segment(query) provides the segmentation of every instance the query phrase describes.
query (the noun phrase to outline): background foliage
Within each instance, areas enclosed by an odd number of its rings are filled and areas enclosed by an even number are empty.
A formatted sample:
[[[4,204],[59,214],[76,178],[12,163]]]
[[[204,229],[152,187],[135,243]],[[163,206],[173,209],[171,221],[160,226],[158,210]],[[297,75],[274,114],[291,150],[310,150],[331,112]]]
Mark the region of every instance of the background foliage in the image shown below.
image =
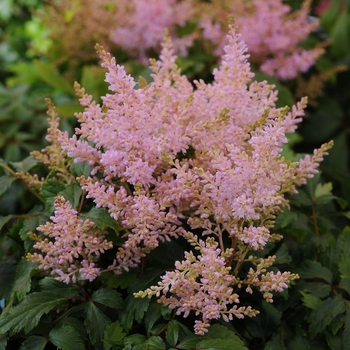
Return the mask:
[[[32,251],[33,242],[27,236],[47,220],[52,211],[54,195],[64,193],[69,200],[79,202],[80,194],[76,187],[52,182],[38,198],[15,177],[15,172],[34,170],[45,175],[47,171],[28,155],[30,151],[44,147],[47,124],[44,98],[49,96],[55,103],[64,129],[71,132],[75,125],[74,112],[81,110],[72,87],[74,80],[78,80],[96,100],[106,93],[103,70],[98,67],[91,46],[89,60],[74,62],[73,74],[70,66],[57,64],[60,48],[46,35],[50,20],[43,22],[37,14],[45,4],[39,0],[3,0],[0,5],[0,278],[0,293],[2,312],[0,319],[0,349],[133,349],[291,349],[350,349],[350,229],[347,225],[350,217],[349,134],[350,90],[348,86],[350,59],[350,2],[341,0],[312,2],[312,15],[320,18],[322,25],[304,44],[328,41],[325,54],[309,72],[292,81],[282,82],[256,71],[256,79],[275,83],[279,91],[280,105],[292,105],[301,95],[308,94],[311,101],[307,117],[285,151],[286,157],[293,158],[310,151],[322,143],[334,139],[335,145],[321,167],[322,172],[290,198],[291,207],[278,216],[275,231],[284,235],[282,242],[268,244],[261,255],[276,253],[278,268],[298,273],[301,277],[271,305],[256,297],[248,302],[262,311],[259,316],[231,322],[218,321],[204,337],[192,334],[193,316],[183,320],[173,312],[148,299],[135,299],[132,293],[147,288],[176,261],[183,259],[183,247],[179,244],[164,243],[150,255],[150,269],[136,268],[119,276],[107,275],[81,286],[68,286],[38,272],[35,265],[22,258],[26,252]],[[195,46],[188,56],[179,59],[179,65],[190,78],[210,79],[208,74],[216,64],[214,56]],[[135,77],[149,75],[148,69],[119,50],[112,51]],[[114,222],[102,209],[85,214],[99,227],[113,231],[117,230]],[[84,174],[87,169],[77,166],[69,170],[75,175]],[[301,1],[295,0],[288,3],[294,8],[300,8]]]

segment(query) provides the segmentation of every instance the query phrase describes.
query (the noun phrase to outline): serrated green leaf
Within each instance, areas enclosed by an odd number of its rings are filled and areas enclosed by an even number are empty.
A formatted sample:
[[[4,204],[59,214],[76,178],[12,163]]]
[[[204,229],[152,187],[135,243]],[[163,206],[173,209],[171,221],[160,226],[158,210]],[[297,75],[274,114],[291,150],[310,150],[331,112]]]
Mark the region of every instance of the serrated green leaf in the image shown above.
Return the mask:
[[[7,215],[9,216],[4,216],[0,217],[0,229],[1,231],[2,227],[6,225],[6,223],[10,221],[13,217],[13,215]]]
[[[80,202],[80,198],[82,193],[82,190],[80,186],[76,183],[72,183],[65,187],[64,190],[61,191],[57,194],[64,196],[70,203],[73,209],[76,209],[78,206]]]
[[[345,323],[345,327],[343,333],[343,349],[350,349],[350,309],[348,308],[347,307],[346,314]]]
[[[120,313],[120,320],[122,325],[126,331],[130,330],[133,324],[134,320],[141,323],[145,313],[147,311],[150,301],[148,298],[134,298],[133,295],[129,295],[125,301],[125,307]]]
[[[115,346],[119,346],[123,345],[123,340],[127,334],[120,325],[119,321],[115,321],[117,322],[112,323],[106,327],[104,334],[103,342],[104,346],[104,350],[108,350],[112,347]]]
[[[31,286],[31,278],[37,267],[37,263],[33,263],[24,258],[18,263],[16,271],[15,279],[12,288],[10,296],[7,301],[7,307],[11,307],[16,298],[20,302],[30,290]]]
[[[291,257],[289,254],[287,246],[283,243],[278,250],[275,255],[276,257],[275,264],[281,264],[290,263],[291,261]]]
[[[321,302],[320,298],[317,297],[307,293],[300,291],[301,295],[302,293],[302,297],[301,299],[304,305],[313,310],[317,308]]]
[[[74,90],[72,85],[61,75],[59,73],[55,67],[52,63],[48,63],[37,60],[35,60],[34,62],[37,70],[43,80],[50,85],[65,92],[70,95],[75,96]]]
[[[33,335],[35,336],[30,336],[28,339],[23,342],[19,350],[44,350],[48,342],[46,337],[38,336]]]
[[[350,256],[344,255],[346,254],[342,254],[338,265],[339,269],[340,275],[342,278],[346,278],[344,277],[350,278]]]
[[[148,338],[146,342],[144,343],[148,345],[148,349],[151,350],[166,350],[166,348],[165,344],[163,340],[160,336],[150,336],[152,337]]]
[[[292,223],[297,219],[297,213],[293,212],[289,210],[284,210],[281,214],[280,213],[276,219],[275,225],[276,229],[280,228],[284,228],[291,224]]]
[[[179,324],[173,320],[171,320],[168,324],[168,325],[165,336],[167,341],[171,346],[175,346],[177,344],[179,335]]]
[[[247,349],[242,342],[237,336],[236,339],[228,339],[218,338],[206,339],[201,341],[196,344],[196,348],[204,349],[217,350],[233,350],[231,349],[240,350],[247,350]]]
[[[340,286],[338,287],[344,290],[349,294],[350,294],[350,278],[346,277],[347,278],[341,278],[341,279],[338,286]]]
[[[42,315],[46,314],[59,305],[65,302],[66,298],[56,295],[44,292],[36,292],[26,296],[21,303],[3,312],[0,316],[0,333],[4,333],[10,331],[13,333],[17,333],[23,329],[27,333],[35,327],[39,322]]]
[[[51,213],[52,212],[54,211],[54,200],[55,198],[59,193],[65,189],[65,185],[58,181],[54,180],[51,180],[44,183],[41,189],[40,194],[42,197],[46,205],[47,211]]]
[[[108,325],[111,324],[111,320],[92,302],[88,302],[86,308],[86,317],[84,323],[91,342],[96,350],[98,349],[102,349],[103,347],[102,341],[105,330]]]
[[[145,325],[147,334],[150,334],[150,332],[152,328],[156,322],[161,316],[161,304],[160,304],[155,300],[153,300],[149,306],[145,316]]]
[[[71,326],[65,325],[66,326],[57,327],[51,330],[49,334],[49,339],[51,343],[52,343],[60,349],[65,350],[85,350],[84,342],[81,338],[79,333]]]
[[[350,227],[347,226],[338,237],[337,240],[337,249],[341,255],[342,252],[345,255],[350,255]]]
[[[4,334],[0,335],[0,350],[6,350],[7,343],[8,337],[7,339],[7,334]]]
[[[309,292],[314,296],[320,298],[324,298],[329,295],[332,289],[330,285],[326,283],[320,282],[306,282],[305,285],[304,289]]]
[[[77,177],[83,176],[87,178],[87,177],[91,175],[91,172],[93,168],[93,166],[91,166],[84,162],[75,163],[73,162],[70,167],[70,171]]]
[[[331,271],[327,268],[322,266],[319,262],[313,261],[307,261],[302,265],[302,269],[298,272],[300,276],[301,277],[307,279],[312,279],[319,278],[324,280],[328,282],[328,283],[332,283],[333,275]]]
[[[39,281],[39,283],[40,291],[62,296],[65,297],[72,297],[76,295],[80,292],[79,288],[74,286],[70,286],[51,277],[45,277]]]
[[[0,177],[0,196],[6,192],[10,187],[12,183],[12,182],[16,180],[16,177],[15,177],[11,175],[4,175]]]
[[[19,162],[10,162],[10,163],[17,172],[22,172],[26,173],[27,172],[31,169],[38,164],[38,160],[32,156],[27,156],[23,161]]]
[[[77,332],[79,333],[80,338],[84,341],[88,341],[88,338],[85,327],[82,321],[81,321],[74,317],[68,317],[66,312],[55,324],[55,327],[69,326],[73,328]],[[85,306],[86,306],[86,303],[82,303],[84,304],[79,304]],[[80,318],[80,314],[76,316]],[[72,310],[72,307],[71,309],[68,310]],[[83,310],[84,306],[82,309]]]
[[[118,232],[118,224],[116,220],[112,218],[111,217],[107,209],[103,208],[93,208],[87,213],[83,213],[82,212],[81,217],[86,218],[94,222],[98,228],[102,229],[103,230],[107,228],[108,227],[112,228],[115,232]]]
[[[118,275],[114,275],[108,278],[107,283],[108,288],[112,289],[120,287],[121,289],[125,289],[129,287],[134,283],[138,276],[138,272],[137,269],[131,269],[127,272],[125,271],[124,270],[122,274]]]
[[[310,322],[310,334],[312,338],[317,334],[323,331],[331,322],[335,317],[342,313],[346,311],[346,306],[341,296],[338,296],[334,298],[329,298],[322,302],[311,312],[309,320]]]
[[[131,348],[136,345],[139,345],[144,344],[147,339],[144,335],[138,334],[134,334],[129,336],[128,336],[124,338],[124,345],[126,346],[130,346]]]
[[[314,193],[315,197],[316,200],[321,197],[325,195],[332,195],[332,192],[333,186],[331,182],[328,183],[324,184],[318,183],[316,187],[315,194]]]
[[[105,289],[99,289],[92,294],[91,299],[95,302],[105,305],[111,308],[117,309],[121,309],[123,305],[123,300],[120,293],[116,292],[115,290]]]

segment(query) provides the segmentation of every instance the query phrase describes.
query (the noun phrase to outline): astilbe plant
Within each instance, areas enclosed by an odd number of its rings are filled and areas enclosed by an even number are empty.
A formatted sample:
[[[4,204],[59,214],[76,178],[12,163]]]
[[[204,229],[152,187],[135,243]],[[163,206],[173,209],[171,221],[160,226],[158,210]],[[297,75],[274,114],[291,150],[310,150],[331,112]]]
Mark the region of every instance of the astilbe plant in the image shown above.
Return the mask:
[[[181,73],[177,65],[170,38],[166,35],[159,61],[151,60],[153,82],[148,84],[142,77],[137,84],[115,60],[110,54],[98,48],[111,93],[102,97],[103,105],[98,105],[76,84],[76,90],[85,111],[76,115],[80,124],[72,137],[54,128],[58,117],[51,111],[50,140],[56,145],[62,154],[77,163],[85,163],[92,168],[90,176],[78,176],[77,181],[96,207],[108,209],[110,215],[118,224],[124,242],[116,248],[115,259],[103,266],[99,265],[99,258],[111,245],[100,230],[95,230],[88,220],[83,221],[62,196],[55,200],[55,212],[50,221],[37,229],[47,237],[34,245],[39,251],[27,259],[40,262],[39,268],[48,271],[57,279],[70,283],[93,279],[105,270],[119,274],[139,265],[146,256],[162,242],[182,238],[192,248],[185,252],[183,261],[177,261],[173,269],[164,274],[158,284],[136,294],[137,298],[157,296],[158,301],[186,317],[192,310],[197,316],[195,330],[196,334],[205,334],[211,320],[221,318],[225,320],[257,315],[259,311],[240,303],[241,295],[259,290],[267,302],[273,302],[273,293],[283,291],[298,275],[271,269],[276,256],[261,257],[259,253],[268,242],[281,240],[281,236],[270,232],[277,213],[288,204],[283,194],[296,192],[296,186],[304,183],[317,172],[317,167],[331,144],[326,144],[298,162],[288,162],[281,155],[283,143],[287,142],[286,134],[294,131],[304,112],[307,99],[303,99],[290,110],[286,108],[276,108],[277,92],[265,82],[253,82],[246,47],[234,25],[230,23],[227,41],[219,68],[213,70],[214,81],[211,85],[201,81],[190,82]],[[54,158],[46,163],[52,169],[58,168]]]

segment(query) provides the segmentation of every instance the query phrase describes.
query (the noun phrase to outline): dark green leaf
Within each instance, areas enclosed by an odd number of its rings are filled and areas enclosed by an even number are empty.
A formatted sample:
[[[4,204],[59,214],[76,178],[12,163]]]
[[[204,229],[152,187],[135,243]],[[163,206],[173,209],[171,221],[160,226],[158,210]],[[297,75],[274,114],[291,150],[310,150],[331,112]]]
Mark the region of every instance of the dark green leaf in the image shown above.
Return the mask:
[[[217,350],[248,350],[244,345],[242,341],[237,337],[234,339],[228,339],[218,338],[206,339],[201,341],[196,344],[196,348],[204,349]]]
[[[59,195],[63,195],[70,203],[72,207],[72,208],[76,209],[77,208],[79,204],[82,191],[81,187],[76,183],[73,183],[69,185],[63,190],[58,193]]]
[[[345,327],[343,333],[343,349],[350,349],[350,310],[348,307],[346,311]]]
[[[151,350],[166,350],[166,347],[164,342],[161,337],[157,336],[150,336],[152,337],[148,338],[146,342],[144,343],[148,345],[148,349]]]
[[[329,298],[322,302],[311,312],[309,322],[310,320],[310,333],[313,338],[317,333],[318,333],[323,331],[331,322],[337,315],[346,311],[346,307],[343,300],[341,296],[338,296],[334,298]]]
[[[4,175],[0,177],[0,196],[6,192],[10,187],[12,183],[12,182],[16,180],[16,177],[15,177],[11,175]]]
[[[179,324],[173,320],[171,320],[168,324],[168,325],[165,336],[167,341],[171,346],[175,346],[177,344],[179,335]]]
[[[321,302],[320,298],[317,297],[307,293],[300,291],[301,295],[302,293],[302,297],[301,299],[304,305],[313,310],[317,308]]]
[[[119,346],[123,345],[123,340],[127,334],[120,325],[119,321],[117,321],[107,326],[105,331],[104,334],[104,340],[103,338],[104,346],[104,350],[108,350],[112,347],[115,346]]]
[[[15,277],[15,281],[12,288],[11,294],[7,302],[7,307],[11,307],[16,298],[20,302],[30,290],[31,286],[31,278],[37,267],[37,264],[31,262],[24,258],[18,263]]]
[[[19,162],[10,162],[10,163],[14,168],[17,172],[22,172],[26,173],[36,165],[38,164],[38,160],[32,156],[27,156],[23,161]]]
[[[329,284],[321,282],[307,282],[305,285],[304,289],[309,292],[314,296],[319,298],[323,298],[329,295],[331,291],[331,287]]]
[[[339,236],[337,240],[337,249],[339,252],[339,254],[343,253],[345,255],[350,255],[350,227],[346,227],[343,231]]]
[[[65,92],[70,95],[75,96],[74,90],[71,84],[62,76],[59,73],[55,67],[52,63],[48,63],[37,60],[35,60],[35,65],[38,72],[43,80],[50,85]]]
[[[125,302],[125,307],[120,313],[120,321],[126,331],[130,330],[133,324],[134,320],[141,323],[145,313],[147,311],[150,301],[148,298],[134,298],[133,295],[129,295]]]
[[[338,288],[344,289],[349,295],[350,293],[350,278],[346,277],[347,278],[341,278],[341,279],[338,286],[340,287]]]
[[[0,265],[0,299],[5,298],[10,294],[12,285],[13,285],[14,280],[16,271],[16,266],[13,261],[13,263],[2,262]]]
[[[328,282],[328,283],[332,283],[333,275],[331,271],[327,268],[322,266],[319,262],[313,261],[307,261],[302,265],[302,269],[299,271],[299,275],[303,278],[308,279],[312,279],[319,278],[324,280]]]
[[[33,335],[35,336],[30,336],[28,339],[23,342],[19,350],[44,350],[47,344],[47,338],[41,336],[37,336]]]
[[[94,349],[102,349],[102,341],[106,327],[111,323],[111,320],[103,313],[101,311],[93,302],[88,302],[86,309],[86,317],[84,323],[91,342],[94,346]]]
[[[123,300],[120,293],[116,292],[115,290],[103,289],[99,289],[92,294],[91,299],[95,302],[105,305],[111,308],[118,309],[122,308],[123,304]]]
[[[58,181],[52,180],[51,180],[44,183],[40,192],[40,194],[45,202],[47,209],[50,213],[54,211],[54,201],[55,197],[59,194],[59,192],[64,190],[65,189],[65,185]]]
[[[276,253],[275,255],[276,257],[275,264],[281,264],[290,263],[291,261],[291,257],[289,254],[287,246],[283,243]]]
[[[144,335],[138,334],[135,334],[128,336],[124,338],[124,345],[133,347],[132,346],[144,344],[147,339]],[[146,348],[147,350],[147,347]]]
[[[48,293],[44,292],[38,292],[27,295],[21,303],[14,307],[4,311],[0,316],[0,333],[4,333],[10,330],[13,333],[17,333],[23,329],[27,333],[35,327],[39,323],[41,316],[47,313],[60,304],[65,303],[66,298]]]
[[[152,328],[156,322],[161,316],[161,304],[160,304],[155,300],[153,300],[150,304],[146,313],[145,320],[145,325],[147,334],[150,334],[150,332]]]
[[[13,218],[13,215],[7,215],[9,216],[4,216],[0,217],[0,230],[1,230],[3,226]]]
[[[103,208],[93,208],[87,213],[83,213],[82,212],[81,217],[86,218],[94,222],[98,228],[102,229],[103,230],[109,227],[113,229],[117,232],[118,232],[118,226],[117,221],[110,216],[107,209]]]
[[[72,297],[78,294],[79,293],[79,289],[78,287],[70,286],[51,277],[45,277],[39,281],[39,285],[40,289],[42,292],[46,292],[65,297]]]
[[[342,278],[346,277],[350,278],[350,256],[344,254],[342,255],[341,256],[340,261],[338,265],[339,267],[339,271]]]
[[[80,336],[80,334],[72,327],[67,325],[65,326],[57,327],[51,330],[49,334],[49,339],[51,343],[52,343],[60,349],[65,350],[85,350],[85,347],[83,341]]]
[[[283,228],[287,227],[289,225],[297,219],[297,213],[293,212],[289,210],[284,210],[276,219],[275,225],[276,229]]]
[[[87,177],[91,175],[91,170],[92,172],[93,167],[84,162],[76,163],[73,162],[70,167],[70,171],[77,177],[83,176],[87,178]]]

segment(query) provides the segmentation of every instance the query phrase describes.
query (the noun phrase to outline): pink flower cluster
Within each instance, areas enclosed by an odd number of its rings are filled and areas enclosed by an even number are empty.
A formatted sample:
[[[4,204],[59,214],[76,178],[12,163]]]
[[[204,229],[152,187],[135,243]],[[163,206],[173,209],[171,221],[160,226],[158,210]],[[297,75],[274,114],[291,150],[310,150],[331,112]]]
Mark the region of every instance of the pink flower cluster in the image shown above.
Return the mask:
[[[300,10],[292,13],[291,8],[280,0],[268,0],[236,1],[221,1],[214,16],[211,11],[213,4],[208,4],[200,22],[204,37],[217,47],[216,52],[219,56],[223,46],[227,44],[225,36],[227,19],[224,12],[233,14],[240,32],[249,49],[252,61],[257,63],[261,71],[282,80],[294,79],[299,72],[306,72],[325,51],[319,47],[306,50],[299,46],[319,25],[319,21],[309,20],[310,0],[305,1]]]
[[[56,197],[54,205],[55,209],[54,215],[50,218],[52,221],[38,227],[37,230],[43,233],[45,237],[43,241],[37,236],[38,242],[33,246],[43,253],[39,253],[27,254],[27,259],[31,261],[39,263],[39,269],[46,270],[50,270],[51,275],[57,279],[66,283],[74,283],[80,280],[93,280],[100,275],[100,269],[96,264],[101,254],[113,247],[112,243],[104,239],[104,235],[102,231],[94,227],[94,223],[88,219],[85,220],[79,219],[77,211],[71,208],[70,204],[63,196]]]
[[[299,72],[306,72],[324,52],[323,48],[303,49],[300,45],[319,25],[318,21],[309,20],[310,1],[306,0],[299,11],[292,12],[291,7],[287,5],[281,0],[252,0],[248,1],[236,0],[230,0],[205,2],[198,0],[185,0],[181,1],[169,0],[153,0],[145,2],[141,0],[119,1],[116,12],[117,26],[110,36],[113,42],[131,54],[136,55],[143,60],[147,56],[147,52],[153,53],[159,50],[163,37],[164,28],[168,29],[172,38],[175,51],[184,55],[187,49],[193,45],[194,40],[208,40],[214,47],[214,52],[217,56],[221,56],[222,49],[227,43],[226,37],[228,16],[233,15],[240,32],[250,51],[252,62],[256,63],[262,72],[283,80],[294,79]],[[177,27],[184,27],[186,22],[198,21],[197,29],[189,34],[179,37],[176,32]]]
[[[203,335],[212,319],[251,316],[258,312],[247,306],[239,306],[239,298],[233,287],[251,292],[253,287],[259,288],[268,302],[272,300],[271,291],[282,291],[297,276],[288,272],[275,274],[268,270],[275,258],[262,259],[250,254],[264,247],[267,242],[282,238],[270,232],[276,215],[287,202],[283,194],[296,191],[295,185],[305,184],[307,178],[312,177],[330,145],[324,145],[311,156],[296,162],[288,162],[281,155],[283,143],[287,142],[286,134],[294,131],[303,114],[305,99],[291,109],[274,107],[278,92],[265,82],[251,82],[253,75],[248,62],[247,48],[231,23],[220,67],[213,71],[214,81],[211,85],[201,81],[191,82],[179,71],[170,38],[166,36],[159,61],[152,61],[153,81],[149,84],[142,78],[137,84],[109,54],[99,47],[102,66],[107,69],[106,79],[112,92],[102,97],[103,105],[98,105],[80,87],[75,86],[85,112],[76,114],[80,125],[70,139],[67,133],[57,133],[62,150],[76,162],[85,162],[93,167],[91,175],[77,179],[83,189],[96,206],[106,208],[119,225],[124,242],[117,250],[115,259],[108,268],[118,273],[138,265],[145,256],[162,242],[182,237],[194,247],[192,251],[186,252],[184,261],[176,263],[174,271],[165,273],[160,283],[137,296],[157,295],[160,301],[186,316],[193,310],[200,319],[196,322],[196,332]],[[92,279],[98,275],[98,267],[94,265],[96,257],[111,246],[99,231],[94,231],[88,220],[82,222],[63,199],[58,198],[52,222],[38,228],[45,234],[53,238],[53,243],[47,239],[35,246],[44,253],[35,256],[42,268],[51,269],[53,274],[67,282],[78,273],[83,278]],[[254,265],[244,279],[239,274],[244,263]],[[87,245],[94,236],[97,241]]]

